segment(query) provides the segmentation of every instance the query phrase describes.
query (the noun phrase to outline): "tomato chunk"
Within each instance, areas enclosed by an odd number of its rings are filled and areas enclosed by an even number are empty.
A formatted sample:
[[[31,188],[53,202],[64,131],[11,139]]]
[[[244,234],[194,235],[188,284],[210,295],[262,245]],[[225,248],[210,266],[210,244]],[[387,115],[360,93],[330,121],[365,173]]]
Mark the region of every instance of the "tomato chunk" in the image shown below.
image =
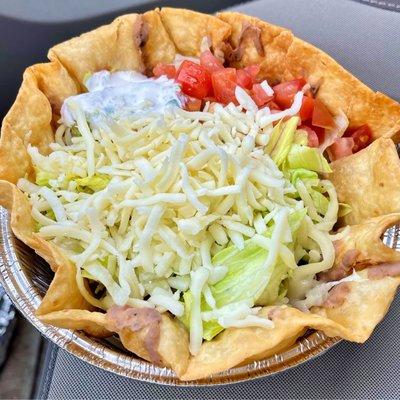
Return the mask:
[[[302,101],[302,105],[300,110],[299,115],[302,121],[305,121],[311,118],[313,113],[314,105],[314,100],[313,98],[308,96],[304,96]]]
[[[312,125],[310,120],[307,121],[303,123],[303,126],[306,125],[316,133],[320,144],[321,144],[324,142],[325,138],[325,129],[317,126],[314,126]]]
[[[260,71],[260,67],[257,65],[249,65],[251,66],[244,67],[243,70],[250,74],[252,77],[255,81],[258,74]]]
[[[356,128],[349,129],[345,132],[344,136],[348,137],[352,137],[354,141],[353,151],[354,153],[366,147],[371,143],[372,139],[372,132],[370,128],[367,124],[366,124]]]
[[[275,100],[278,105],[283,109],[289,108],[292,104],[295,94],[302,89],[302,88],[306,83],[305,79],[301,78],[290,81],[284,82],[274,86],[273,89],[275,93]]]
[[[220,70],[224,68],[221,61],[216,57],[212,54],[210,50],[205,50],[207,51],[202,52],[200,56],[200,65],[203,67],[211,74],[215,71],[216,71]]]
[[[185,104],[184,109],[188,111],[199,111],[201,110],[202,102],[202,101],[203,100],[192,97],[186,96],[186,100]]]
[[[315,100],[314,98],[314,107],[312,117],[312,125],[317,126],[324,128],[333,128],[335,123],[331,114],[327,108],[323,103],[322,101],[316,98]]]
[[[328,154],[331,161],[334,161],[349,155],[353,154],[353,151],[354,141],[352,137],[340,137],[342,138],[337,138],[335,142],[327,149]]]
[[[213,72],[212,77],[212,85],[214,92],[214,96],[217,101],[224,104],[232,102],[237,105],[237,101],[235,95],[235,90],[237,85],[236,80],[236,70],[233,68],[225,68],[225,69]]]
[[[237,84],[243,88],[247,89],[251,89],[254,81],[252,76],[250,73],[243,69],[239,69],[236,71],[237,75]]]
[[[317,134],[313,129],[308,126],[304,125],[302,125],[298,128],[305,131],[306,131],[308,136],[308,146],[311,147],[318,147],[319,145],[319,139]]]
[[[257,83],[255,83],[252,88],[252,97],[254,101],[257,105],[259,107],[261,107],[266,104],[274,98],[274,96],[268,96],[264,89],[262,88],[261,84]]]
[[[176,70],[175,66],[171,64],[167,64],[159,63],[153,69],[153,73],[155,77],[159,77],[160,76],[165,75],[170,79],[174,79],[176,75]]]
[[[182,90],[187,95],[201,99],[207,96],[211,92],[212,88],[210,75],[205,68],[193,62],[188,60],[184,60],[181,65],[177,73],[177,82],[181,84]]]

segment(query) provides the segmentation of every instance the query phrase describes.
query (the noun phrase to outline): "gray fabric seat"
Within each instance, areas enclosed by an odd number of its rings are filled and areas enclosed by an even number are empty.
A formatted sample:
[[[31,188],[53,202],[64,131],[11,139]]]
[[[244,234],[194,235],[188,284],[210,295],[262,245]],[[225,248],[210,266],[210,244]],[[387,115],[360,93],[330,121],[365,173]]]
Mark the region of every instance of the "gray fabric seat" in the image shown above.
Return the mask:
[[[397,298],[385,320],[380,324],[368,342],[364,345],[342,342],[316,359],[280,374],[252,381],[228,386],[193,388],[170,387],[136,381],[120,377],[86,364],[52,345],[43,368],[44,374],[37,394],[38,398],[65,399],[81,398],[90,399],[110,399],[125,398],[148,399],[160,398],[165,399],[203,399],[226,398],[249,399],[263,398],[267,399],[280,398],[344,399],[361,398],[400,398],[400,331],[400,298]],[[239,6],[235,9],[290,28],[300,37],[318,46],[333,56],[343,65],[371,87],[400,100],[400,12],[400,1],[388,1],[364,0],[357,2],[345,0],[260,0]],[[369,7],[368,4],[382,7],[387,9]]]

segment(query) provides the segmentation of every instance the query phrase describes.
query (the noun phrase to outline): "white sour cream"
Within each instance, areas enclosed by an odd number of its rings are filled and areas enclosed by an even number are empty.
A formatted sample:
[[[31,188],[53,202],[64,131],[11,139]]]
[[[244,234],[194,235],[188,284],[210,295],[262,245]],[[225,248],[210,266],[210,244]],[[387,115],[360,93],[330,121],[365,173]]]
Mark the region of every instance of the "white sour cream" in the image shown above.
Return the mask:
[[[101,71],[95,73],[84,82],[89,92],[67,98],[64,102],[61,111],[61,115],[63,123],[68,126],[74,125],[75,121],[72,104],[77,104],[82,110],[88,118],[95,118],[96,115],[108,117],[117,120],[129,119],[130,117],[148,114],[158,114],[163,113],[168,106],[176,106],[181,107],[184,103],[179,86],[175,81],[163,76],[156,79],[149,78],[137,72],[131,71],[121,71],[115,72]]]

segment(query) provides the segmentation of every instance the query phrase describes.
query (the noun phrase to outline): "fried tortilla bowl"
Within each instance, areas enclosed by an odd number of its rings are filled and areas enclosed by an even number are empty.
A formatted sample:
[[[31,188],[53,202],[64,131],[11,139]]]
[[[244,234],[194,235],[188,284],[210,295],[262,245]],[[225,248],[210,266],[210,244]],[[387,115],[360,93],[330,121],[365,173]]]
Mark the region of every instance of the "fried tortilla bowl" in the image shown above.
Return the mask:
[[[264,307],[260,314],[274,321],[274,328],[268,330],[258,327],[228,328],[211,341],[203,343],[197,356],[190,356],[188,332],[179,321],[164,312],[159,323],[159,337],[156,350],[161,367],[167,367],[164,380],[159,367],[150,367],[146,361],[121,362],[115,350],[98,349],[95,341],[85,347],[81,344],[90,340],[82,332],[70,337],[75,344],[67,346],[64,333],[55,333],[54,327],[47,328],[51,338],[64,337],[60,342],[68,349],[84,359],[94,362],[88,352],[93,351],[96,365],[130,376],[167,383],[177,383],[181,380],[208,384],[230,382],[229,373],[208,377],[237,366],[233,380],[246,379],[282,369],[285,365],[268,364],[275,354],[286,354],[288,367],[325,349],[339,338],[362,343],[367,339],[386,313],[400,283],[400,253],[384,245],[381,239],[386,230],[400,221],[400,163],[395,146],[400,137],[400,105],[383,94],[374,92],[359,81],[322,51],[296,37],[288,30],[242,14],[227,12],[212,16],[181,9],[162,8],[140,15],[134,14],[121,16],[110,24],[55,46],[48,53],[49,62],[32,66],[26,69],[17,99],[2,123],[0,147],[0,204],[10,211],[10,224],[14,235],[48,263],[55,275],[39,306],[37,295],[19,297],[17,288],[28,284],[14,279],[10,267],[3,266],[3,282],[10,295],[37,326],[46,333],[45,324],[84,332],[91,336],[103,339],[117,333],[124,348],[145,360],[154,360],[147,345],[149,331],[145,328],[135,331],[112,324],[103,312],[98,311],[83,298],[76,282],[76,267],[63,253],[61,249],[37,235],[28,199],[16,186],[17,179],[25,177],[34,182],[35,172],[26,148],[29,144],[38,148],[42,154],[49,154],[63,100],[84,91],[84,75],[105,69],[148,72],[159,63],[171,63],[178,53],[184,56],[199,56],[202,37],[209,37],[215,54],[224,55],[226,65],[237,67],[258,64],[261,68],[259,75],[273,84],[302,76],[311,84],[318,85],[317,98],[321,99],[332,113],[340,109],[344,111],[352,127],[367,124],[371,127],[374,141],[366,148],[355,154],[333,162],[329,178],[334,184],[340,201],[348,204],[353,211],[342,218],[341,226],[349,226],[335,245],[336,256],[333,268],[326,273],[333,279],[355,269],[364,280],[342,284],[334,289],[341,301],[327,302],[306,312],[287,306]],[[303,353],[295,345],[308,329],[321,331],[310,338],[311,348]],[[141,369],[158,371],[153,377],[137,372]],[[244,372],[246,365],[263,359]],[[100,353],[104,355],[106,362],[100,362]],[[5,257],[4,264],[11,263],[10,258]]]

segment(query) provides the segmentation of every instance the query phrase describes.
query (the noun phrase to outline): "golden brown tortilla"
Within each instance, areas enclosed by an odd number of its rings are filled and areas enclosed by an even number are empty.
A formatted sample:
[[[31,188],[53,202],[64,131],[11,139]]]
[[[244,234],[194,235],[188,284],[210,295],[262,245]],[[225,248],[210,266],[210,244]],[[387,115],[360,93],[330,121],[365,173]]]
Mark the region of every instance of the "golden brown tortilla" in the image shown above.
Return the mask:
[[[176,53],[175,45],[169,36],[169,35],[162,22],[159,9],[155,10],[149,11],[143,14],[143,18],[146,32],[146,39],[143,48],[143,57],[146,68],[150,73],[158,63],[173,63]]]
[[[238,13],[221,13],[216,17],[187,10],[166,8],[147,12],[142,16],[135,14],[122,16],[110,24],[53,47],[49,52],[50,63],[34,65],[26,70],[17,99],[2,124],[0,148],[0,203],[11,211],[11,226],[14,234],[44,258],[55,272],[55,276],[37,312],[42,321],[59,327],[83,330],[92,335],[101,337],[109,335],[105,314],[91,307],[79,292],[75,278],[76,268],[57,247],[37,236],[26,197],[14,185],[21,176],[34,180],[34,172],[26,149],[29,144],[36,146],[44,155],[50,151],[49,145],[54,139],[54,129],[63,99],[84,90],[84,75],[103,69],[149,71],[159,62],[172,62],[176,54],[199,56],[202,37],[208,36],[217,55],[225,54],[229,65],[240,67],[256,63],[261,65],[260,76],[274,83],[302,75],[319,86],[318,95],[334,113],[341,109],[347,114],[352,125],[368,123],[373,130],[375,138],[386,136],[398,141],[400,126],[400,105],[382,94],[373,92],[320,50],[294,37],[290,31]],[[272,309],[275,328],[271,330],[259,328],[227,329],[212,341],[204,343],[197,357],[189,357],[187,332],[178,321],[167,314],[163,314],[158,350],[164,365],[171,368],[183,379],[202,378],[231,367],[268,356],[287,348],[309,327],[322,330],[327,334],[361,342],[366,340],[387,311],[399,283],[399,278],[386,277],[376,280],[350,283],[348,295],[344,303],[335,307],[316,307],[308,314],[290,307],[265,307],[261,314],[267,316]],[[345,217],[346,224],[354,224],[342,242],[341,250],[337,254],[337,262],[341,261],[343,252],[356,249],[359,254],[357,261],[363,266],[399,260],[398,253],[385,247],[380,240],[383,230],[398,220],[398,214],[385,215],[399,210],[400,166],[392,139],[380,138],[360,153],[333,163],[332,180],[338,191],[339,199],[351,205],[353,213]],[[124,330],[118,332],[125,347],[145,359],[149,359],[142,332]]]
[[[142,40],[141,35],[141,30],[143,22],[141,16],[134,14],[128,14],[120,17],[114,20],[111,24],[103,26],[92,31],[57,45],[50,49],[48,53],[48,58],[52,61],[58,60],[66,69],[71,77],[75,79],[80,85],[82,90],[84,90],[83,80],[86,74],[106,69],[111,71],[114,70],[132,70],[143,71],[144,67],[139,46]]]
[[[392,140],[387,138],[380,138],[375,141],[366,148],[348,157],[343,158],[332,163],[331,165],[333,172],[328,177],[332,182],[336,189],[339,201],[347,204],[351,206],[352,212],[345,216],[342,222],[347,225],[357,224],[369,218],[381,215],[400,211],[400,161],[394,144]]]

